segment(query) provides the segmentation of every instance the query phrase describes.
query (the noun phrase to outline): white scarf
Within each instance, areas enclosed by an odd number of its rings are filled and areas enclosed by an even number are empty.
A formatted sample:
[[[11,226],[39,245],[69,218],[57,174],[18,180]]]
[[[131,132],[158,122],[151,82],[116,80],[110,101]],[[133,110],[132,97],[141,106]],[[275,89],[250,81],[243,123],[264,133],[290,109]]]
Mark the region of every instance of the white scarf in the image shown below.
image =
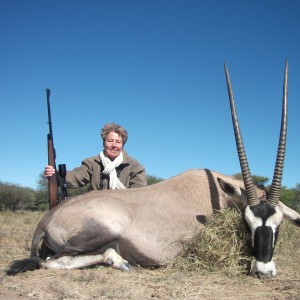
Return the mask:
[[[104,167],[103,174],[109,175],[109,188],[112,189],[126,189],[126,188],[122,183],[117,176],[116,167],[117,167],[122,163],[123,159],[123,155],[122,151],[118,157],[117,157],[112,161],[108,158],[110,157],[105,156],[103,151],[101,151],[99,155],[102,163]]]

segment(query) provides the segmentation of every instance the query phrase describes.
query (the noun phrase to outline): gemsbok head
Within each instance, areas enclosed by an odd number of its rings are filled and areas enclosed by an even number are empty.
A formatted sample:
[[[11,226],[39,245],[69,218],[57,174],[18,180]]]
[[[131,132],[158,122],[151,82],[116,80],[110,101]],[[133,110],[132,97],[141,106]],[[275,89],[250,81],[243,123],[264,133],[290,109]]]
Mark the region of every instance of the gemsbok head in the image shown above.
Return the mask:
[[[231,82],[226,64],[225,69],[227,85],[230,103],[232,120],[234,131],[238,155],[247,196],[247,205],[244,212],[245,219],[251,231],[251,243],[254,259],[251,270],[251,274],[259,276],[276,276],[276,269],[272,259],[275,246],[279,231],[280,225],[283,219],[283,212],[279,202],[281,187],[284,162],[286,145],[287,123],[288,82],[288,63],[286,60],[285,68],[283,90],[282,111],[280,135],[275,168],[270,190],[265,201],[259,200],[257,193],[248,164],[236,111]]]

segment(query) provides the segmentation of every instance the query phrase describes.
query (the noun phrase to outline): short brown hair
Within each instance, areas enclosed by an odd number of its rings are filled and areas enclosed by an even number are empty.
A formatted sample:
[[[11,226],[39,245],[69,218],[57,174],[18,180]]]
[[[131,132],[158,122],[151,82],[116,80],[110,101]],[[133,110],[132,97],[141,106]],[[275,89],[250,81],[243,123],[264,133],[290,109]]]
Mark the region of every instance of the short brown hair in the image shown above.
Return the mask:
[[[122,138],[123,146],[127,142],[128,136],[128,134],[126,130],[121,126],[115,123],[107,123],[109,124],[105,124],[101,130],[101,136],[103,140],[103,142],[105,141],[107,137],[110,132],[114,132],[120,135]]]

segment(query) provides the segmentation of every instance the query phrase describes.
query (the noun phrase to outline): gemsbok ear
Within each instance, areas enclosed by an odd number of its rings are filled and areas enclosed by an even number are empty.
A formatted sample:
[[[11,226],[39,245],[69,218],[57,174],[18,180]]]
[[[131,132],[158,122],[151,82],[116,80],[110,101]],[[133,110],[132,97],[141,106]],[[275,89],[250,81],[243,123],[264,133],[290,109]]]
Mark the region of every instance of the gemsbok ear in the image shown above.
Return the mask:
[[[247,194],[244,188],[237,184],[230,182],[219,177],[217,177],[218,182],[220,187],[224,193],[231,197],[233,197],[241,201],[242,206],[246,206],[248,204],[247,199]],[[257,192],[259,200],[266,200],[266,193],[264,190],[257,188]]]
[[[227,195],[238,199],[242,201],[244,206],[245,205],[247,204],[247,196],[244,189],[242,189],[239,185],[231,183],[219,177],[217,179],[219,184],[221,188]]]
[[[300,227],[300,214],[298,213],[294,210],[288,207],[281,202],[279,200],[279,206],[281,209],[283,213],[284,218],[290,222],[294,225]]]

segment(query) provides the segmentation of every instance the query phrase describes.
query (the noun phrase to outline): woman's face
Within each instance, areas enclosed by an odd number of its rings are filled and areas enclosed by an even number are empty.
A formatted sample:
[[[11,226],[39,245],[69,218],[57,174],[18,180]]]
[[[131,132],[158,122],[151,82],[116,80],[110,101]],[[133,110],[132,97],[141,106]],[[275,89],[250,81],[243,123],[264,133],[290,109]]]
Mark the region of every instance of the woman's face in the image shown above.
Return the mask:
[[[110,132],[107,136],[104,142],[104,150],[107,156],[112,160],[119,156],[123,149],[123,142],[122,137],[118,134],[114,132]]]

